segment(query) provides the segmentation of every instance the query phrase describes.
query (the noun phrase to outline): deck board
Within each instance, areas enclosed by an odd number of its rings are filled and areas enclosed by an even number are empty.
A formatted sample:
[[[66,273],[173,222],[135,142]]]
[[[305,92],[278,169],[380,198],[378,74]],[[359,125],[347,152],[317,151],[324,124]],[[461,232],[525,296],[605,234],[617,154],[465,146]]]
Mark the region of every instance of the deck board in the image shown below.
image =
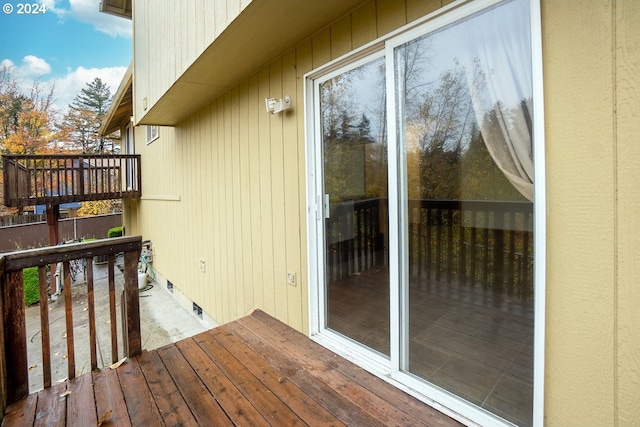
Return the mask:
[[[144,352],[139,358],[140,366],[164,421],[168,425],[196,426],[197,422],[190,410],[185,400],[157,352]]]
[[[212,330],[127,360],[115,370],[108,368],[83,375],[73,380],[54,385],[8,407],[2,425],[95,425],[100,421],[103,426],[192,425],[266,425],[289,426],[296,425],[331,426],[354,425],[370,426],[389,425],[408,425],[450,426],[458,423],[315,343],[300,333],[260,311],[251,315]]]

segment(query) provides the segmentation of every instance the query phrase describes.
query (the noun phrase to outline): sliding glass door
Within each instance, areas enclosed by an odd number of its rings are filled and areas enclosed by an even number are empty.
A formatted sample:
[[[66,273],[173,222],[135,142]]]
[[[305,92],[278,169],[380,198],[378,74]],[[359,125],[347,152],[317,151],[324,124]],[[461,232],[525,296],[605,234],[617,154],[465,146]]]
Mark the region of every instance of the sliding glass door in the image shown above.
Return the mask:
[[[535,287],[534,282],[534,93],[529,0],[514,0],[502,2],[473,2],[380,43],[379,49],[313,77],[313,171],[310,191],[317,216],[310,219],[317,263],[317,333],[348,354],[363,355],[363,365],[374,359],[381,373],[431,399],[439,400],[472,418],[479,413],[521,425],[533,424]]]
[[[529,1],[513,1],[484,11],[425,35],[411,39],[394,48],[395,90],[397,125],[403,176],[399,200],[401,219],[403,279],[401,283],[402,369],[509,420],[524,425],[531,424],[533,392],[533,170],[531,116],[532,94]]]
[[[387,171],[388,167],[385,125],[385,75],[384,58],[378,57],[331,76],[319,84],[319,94],[321,117],[322,180],[324,211],[324,238],[326,299],[325,303],[326,327],[384,355],[389,357],[389,272],[387,195],[388,191]]]

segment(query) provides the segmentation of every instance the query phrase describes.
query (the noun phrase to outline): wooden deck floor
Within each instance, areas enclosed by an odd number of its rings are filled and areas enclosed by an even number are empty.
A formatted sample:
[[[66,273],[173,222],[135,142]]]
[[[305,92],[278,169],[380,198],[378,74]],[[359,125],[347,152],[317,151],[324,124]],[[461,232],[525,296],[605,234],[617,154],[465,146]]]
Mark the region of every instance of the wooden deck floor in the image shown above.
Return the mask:
[[[57,425],[101,426],[224,425],[260,426],[264,425],[285,426],[299,425],[322,426],[357,425],[361,426],[404,425],[452,426],[458,423],[322,347],[291,328],[260,311],[223,326],[125,361],[120,367],[86,374],[74,380],[56,384],[8,407],[2,426]]]

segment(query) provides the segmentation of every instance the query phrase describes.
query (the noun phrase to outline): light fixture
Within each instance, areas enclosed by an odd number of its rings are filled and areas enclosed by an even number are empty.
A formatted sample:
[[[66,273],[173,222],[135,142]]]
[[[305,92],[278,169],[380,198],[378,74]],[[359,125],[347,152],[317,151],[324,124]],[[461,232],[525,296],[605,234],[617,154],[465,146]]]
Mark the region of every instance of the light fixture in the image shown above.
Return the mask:
[[[265,98],[265,103],[266,111],[272,114],[278,113],[290,108],[291,106],[291,100],[290,96],[286,96],[280,99],[272,98]]]

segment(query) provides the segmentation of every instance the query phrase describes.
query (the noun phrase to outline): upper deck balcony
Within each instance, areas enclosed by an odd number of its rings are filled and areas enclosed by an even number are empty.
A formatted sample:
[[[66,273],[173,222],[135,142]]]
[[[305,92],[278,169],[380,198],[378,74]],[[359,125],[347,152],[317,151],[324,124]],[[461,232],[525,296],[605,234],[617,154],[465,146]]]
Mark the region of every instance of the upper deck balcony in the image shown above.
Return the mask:
[[[76,155],[3,155],[4,193],[4,205],[8,207],[20,207],[45,204],[58,204],[74,202],[127,198],[140,198],[141,192],[140,155],[98,155],[78,154]]]

